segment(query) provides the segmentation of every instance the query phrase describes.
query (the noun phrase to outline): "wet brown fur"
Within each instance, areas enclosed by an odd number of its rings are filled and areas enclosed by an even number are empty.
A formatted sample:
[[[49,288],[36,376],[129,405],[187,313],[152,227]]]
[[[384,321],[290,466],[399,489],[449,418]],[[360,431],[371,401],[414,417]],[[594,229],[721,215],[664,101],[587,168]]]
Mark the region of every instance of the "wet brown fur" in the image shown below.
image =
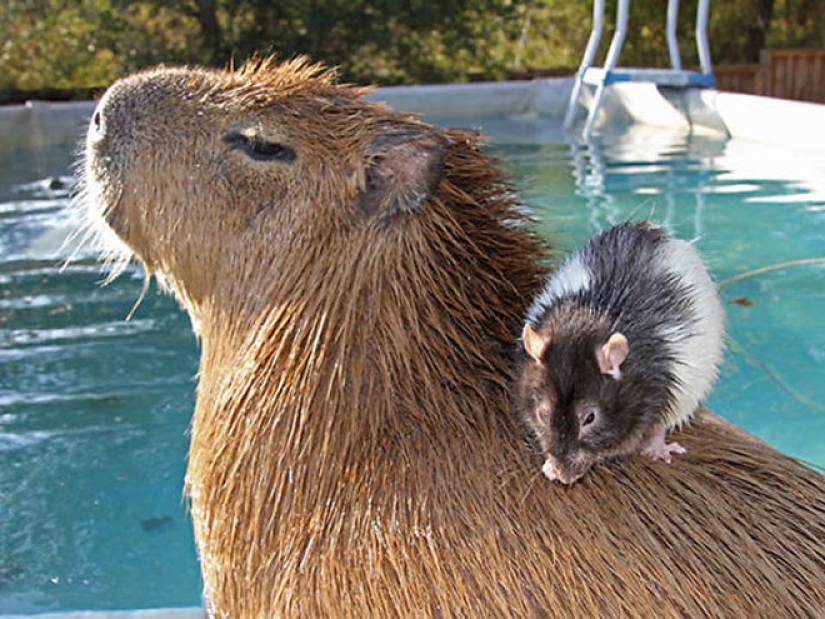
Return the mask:
[[[188,310],[201,333],[202,355],[187,482],[207,596],[218,617],[663,617],[822,616],[825,611],[825,482],[820,475],[723,425],[696,423],[676,437],[689,453],[670,466],[637,458],[597,466],[583,481],[570,488],[550,483],[540,475],[541,458],[509,409],[510,356],[526,305],[542,283],[544,246],[531,235],[508,183],[474,140],[458,132],[441,132],[361,98],[362,90],[334,84],[330,74],[300,61],[281,66],[264,61],[235,73],[160,68],[117,83],[109,94],[110,122],[132,123],[129,143],[119,145],[108,164],[88,158],[89,198],[150,271],[163,278]],[[360,213],[357,204],[365,183],[371,145],[389,126],[421,133],[420,149],[446,144],[441,181],[423,204],[402,213]],[[249,117],[297,148],[298,157],[292,166],[253,165],[220,146],[220,131]]]

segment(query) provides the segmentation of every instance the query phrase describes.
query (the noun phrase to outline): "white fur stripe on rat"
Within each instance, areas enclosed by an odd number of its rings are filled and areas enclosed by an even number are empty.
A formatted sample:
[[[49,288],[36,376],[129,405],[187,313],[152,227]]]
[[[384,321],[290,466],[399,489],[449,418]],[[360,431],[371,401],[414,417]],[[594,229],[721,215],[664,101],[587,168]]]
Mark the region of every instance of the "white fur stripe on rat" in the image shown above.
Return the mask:
[[[533,432],[547,459],[543,469],[547,477],[571,484],[587,472],[593,463],[607,458],[639,452],[670,462],[672,453],[685,453],[677,443],[666,444],[665,434],[688,421],[713,385],[724,351],[724,312],[717,291],[696,249],[687,241],[675,239],[648,222],[621,224],[595,236],[553,274],[529,310],[519,346],[520,357],[515,390],[516,405],[529,429]]]

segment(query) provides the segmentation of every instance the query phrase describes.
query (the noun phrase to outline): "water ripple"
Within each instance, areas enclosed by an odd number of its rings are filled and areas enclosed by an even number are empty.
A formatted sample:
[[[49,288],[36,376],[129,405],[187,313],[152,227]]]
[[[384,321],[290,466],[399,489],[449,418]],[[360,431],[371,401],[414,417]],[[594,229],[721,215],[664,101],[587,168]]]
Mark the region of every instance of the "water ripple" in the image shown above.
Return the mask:
[[[117,321],[70,327],[45,329],[12,329],[0,331],[0,346],[27,346],[60,341],[82,340],[87,342],[94,339],[116,337],[149,331],[153,329],[156,323],[155,319],[136,319],[128,322],[122,321]],[[4,351],[0,351],[1,360]]]

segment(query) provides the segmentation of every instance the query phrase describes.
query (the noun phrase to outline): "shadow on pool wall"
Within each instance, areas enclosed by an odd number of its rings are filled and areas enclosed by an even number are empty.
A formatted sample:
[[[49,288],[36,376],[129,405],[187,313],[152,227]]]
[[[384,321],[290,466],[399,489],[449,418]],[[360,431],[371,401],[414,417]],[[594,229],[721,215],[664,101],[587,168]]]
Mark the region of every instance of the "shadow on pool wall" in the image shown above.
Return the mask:
[[[504,145],[558,143],[564,138],[558,121],[548,122],[547,116],[561,118],[572,82],[568,78],[519,83],[387,88],[377,90],[371,98],[385,101],[397,109],[419,112],[437,124],[452,124],[451,118],[476,119],[493,142]],[[620,86],[604,107],[623,127],[618,140],[588,146],[586,158],[576,170],[576,186],[580,196],[592,205],[593,218],[610,219],[609,203],[605,201],[613,183],[634,182],[630,176],[616,174],[599,163],[607,159],[615,163],[626,153],[630,161],[634,143],[650,148],[651,140],[660,140],[662,150],[683,144],[697,154],[717,158],[724,156],[725,136],[714,129],[697,128],[690,134],[690,127],[674,109],[669,116],[667,100],[633,86],[624,91]],[[767,162],[764,156],[773,146],[820,154],[811,164],[815,173],[810,178],[825,179],[823,148],[810,128],[825,126],[825,106],[770,100],[742,95],[708,92],[688,94],[688,105],[709,105],[718,111],[732,136],[762,144],[754,149],[754,168],[759,167],[761,176],[780,173],[785,159],[775,158]],[[34,104],[0,109],[1,153],[19,148],[33,140],[45,149],[79,141],[94,107],[93,103]],[[124,613],[70,613],[45,615],[51,617],[172,617],[187,618],[201,616],[197,609]],[[665,124],[631,125],[632,119],[640,117]],[[59,174],[58,170],[53,171],[48,160],[44,160],[42,175]],[[148,522],[149,528],[165,526],[163,521]],[[765,123],[765,118],[775,118],[777,122]],[[656,113],[650,111],[650,105],[658,106]],[[697,224],[696,234],[702,233]]]

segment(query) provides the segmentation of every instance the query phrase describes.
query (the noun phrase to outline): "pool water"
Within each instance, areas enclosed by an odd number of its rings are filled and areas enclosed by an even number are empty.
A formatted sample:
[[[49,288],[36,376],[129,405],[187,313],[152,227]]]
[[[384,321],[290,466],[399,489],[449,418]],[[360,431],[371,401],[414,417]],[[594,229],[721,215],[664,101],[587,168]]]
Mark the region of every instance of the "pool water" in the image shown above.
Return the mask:
[[[62,271],[59,267],[72,250],[61,245],[71,227],[66,189],[47,178],[70,176],[71,146],[0,154],[0,614],[85,609],[113,609],[196,605],[201,602],[198,565],[182,492],[189,418],[193,409],[198,352],[188,319],[171,299],[150,290],[130,321],[125,320],[140,294],[143,275],[135,268],[105,287],[96,256],[81,248]],[[730,323],[730,346],[717,388],[707,402],[712,409],[782,450],[814,466],[825,466],[825,263],[825,171],[813,156],[715,137],[687,137],[658,130],[627,130],[590,144],[570,145],[556,132],[542,134],[542,119],[497,119],[483,125],[499,142],[493,149],[516,176],[541,225],[563,251],[576,249],[594,231],[629,218],[650,218],[696,243],[722,288]],[[542,144],[523,143],[523,136],[538,137]]]
[[[188,320],[170,297],[149,293],[131,321],[124,320],[141,292],[142,276],[135,268],[108,286],[101,286],[101,267],[91,254],[80,252],[62,272],[59,267],[71,251],[60,246],[71,227],[66,190],[53,190],[31,181],[68,174],[71,148],[63,148],[64,155],[44,164],[40,153],[9,153],[0,160],[0,523],[0,614],[60,610],[195,605],[200,603],[199,569],[182,493],[188,439],[186,433],[193,406],[198,353]]]

